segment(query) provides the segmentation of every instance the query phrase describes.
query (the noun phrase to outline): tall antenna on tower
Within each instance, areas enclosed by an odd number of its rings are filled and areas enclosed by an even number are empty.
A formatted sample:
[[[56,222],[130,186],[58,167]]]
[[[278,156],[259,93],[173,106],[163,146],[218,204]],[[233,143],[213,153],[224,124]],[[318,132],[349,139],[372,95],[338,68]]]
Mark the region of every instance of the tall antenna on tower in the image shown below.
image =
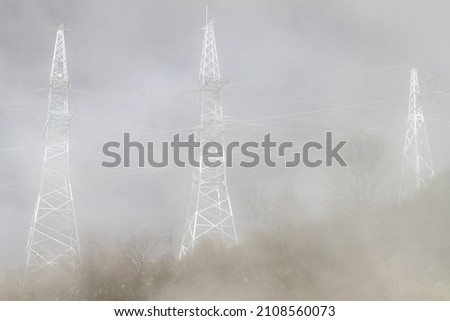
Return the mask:
[[[61,24],[58,28],[50,76],[50,80],[48,116],[44,130],[46,144],[41,178],[40,191],[30,229],[27,250],[25,280],[32,278],[38,278],[38,273],[45,273],[63,263],[75,264],[79,254],[79,243],[73,203],[72,191],[69,176],[68,153],[69,155],[68,134],[69,122],[72,116],[68,109],[68,97],[69,83],[66,58],[64,34],[64,25]]]
[[[426,185],[428,181],[434,177],[434,172],[428,139],[426,131],[425,122],[421,101],[420,88],[418,78],[417,69],[411,69],[410,78],[410,88],[408,114],[408,126],[405,137],[405,142],[403,155],[402,178],[400,189],[400,199],[404,199],[413,195],[421,188]]]
[[[207,20],[204,29],[203,47],[202,51],[199,76],[199,80],[201,87],[199,98],[202,111],[200,129],[196,132],[197,139],[200,143],[200,166],[194,169],[192,192],[192,198],[186,223],[179,256],[180,259],[194,250],[197,244],[205,239],[219,240],[225,246],[230,246],[238,243],[226,178],[224,154],[214,159],[214,161],[219,161],[221,165],[216,167],[208,167],[203,164],[203,145],[208,142],[217,142],[223,146],[224,139],[223,135],[225,124],[223,118],[220,91],[226,81],[221,78],[214,32],[214,20]]]

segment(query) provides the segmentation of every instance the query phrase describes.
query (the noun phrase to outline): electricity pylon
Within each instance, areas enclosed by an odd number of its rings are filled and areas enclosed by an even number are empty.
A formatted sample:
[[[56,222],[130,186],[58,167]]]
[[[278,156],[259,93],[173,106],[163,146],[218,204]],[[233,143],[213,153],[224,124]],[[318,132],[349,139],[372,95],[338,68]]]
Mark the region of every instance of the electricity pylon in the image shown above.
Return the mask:
[[[429,144],[427,135],[423,111],[421,104],[420,88],[416,69],[411,69],[410,82],[409,104],[408,113],[408,126],[405,137],[405,142],[403,156],[402,174],[400,190],[400,199],[404,199],[413,195],[421,188],[426,185],[428,181],[434,177],[434,173]]]
[[[214,32],[214,21],[207,18],[204,30],[203,46],[200,67],[199,80],[201,87],[199,98],[202,111],[200,128],[196,133],[197,140],[200,144],[200,166],[194,170],[191,202],[186,223],[179,256],[180,259],[192,251],[200,241],[208,238],[218,240],[225,246],[230,246],[238,243],[227,185],[224,154],[214,158],[209,157],[209,161],[219,161],[221,165],[214,167],[205,166],[202,161],[206,155],[203,154],[203,146],[208,142],[216,142],[223,146],[224,139],[223,134],[225,128],[220,97],[220,90],[227,81],[221,79]]]
[[[68,138],[68,130],[69,122],[72,116],[68,109],[68,96],[69,84],[65,49],[64,32],[64,26],[60,25],[57,32],[49,85],[49,94],[48,115],[44,131],[46,143],[42,172],[40,191],[29,233],[26,262],[25,281],[31,278],[38,278],[38,274],[46,272],[62,263],[74,265],[79,257],[79,243],[69,173],[68,155],[69,151]]]

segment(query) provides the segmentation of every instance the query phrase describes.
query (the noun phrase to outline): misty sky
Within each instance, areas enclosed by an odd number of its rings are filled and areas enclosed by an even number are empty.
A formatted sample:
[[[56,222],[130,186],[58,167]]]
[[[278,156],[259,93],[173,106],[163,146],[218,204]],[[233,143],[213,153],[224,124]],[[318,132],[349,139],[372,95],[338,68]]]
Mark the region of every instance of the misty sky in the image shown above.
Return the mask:
[[[71,91],[69,106],[74,115],[70,128],[70,170],[81,242],[91,232],[103,232],[125,237],[131,232],[146,229],[159,233],[172,233],[177,248],[188,207],[191,187],[192,168],[141,169],[101,168],[103,143],[119,139],[125,131],[141,142],[169,139],[178,132],[188,135],[199,122],[200,112],[196,95],[206,1],[117,1],[34,1],[0,0],[0,269],[17,265],[24,261],[27,236],[38,192],[44,142],[41,136],[46,117],[48,81],[57,25],[63,23],[67,26],[66,45]],[[345,1],[230,0],[226,1],[208,1],[210,16],[216,19],[215,30],[222,76],[229,79],[222,96],[224,114],[234,120],[226,135],[227,139],[260,139],[269,131],[277,138],[301,142],[313,139],[323,139],[326,130],[343,136],[383,125],[383,134],[400,161],[406,120],[410,67],[418,67],[420,81],[430,80],[422,89],[424,96],[423,103],[433,159],[437,173],[448,168],[450,121],[449,102],[450,40],[450,4],[446,1]],[[323,173],[313,169],[270,169],[261,167],[252,170],[235,168],[228,171],[229,186],[239,233],[242,229],[238,200],[240,193],[252,186],[263,186],[271,191],[292,190],[303,199],[320,200]],[[302,116],[298,113],[336,107],[336,110]]]

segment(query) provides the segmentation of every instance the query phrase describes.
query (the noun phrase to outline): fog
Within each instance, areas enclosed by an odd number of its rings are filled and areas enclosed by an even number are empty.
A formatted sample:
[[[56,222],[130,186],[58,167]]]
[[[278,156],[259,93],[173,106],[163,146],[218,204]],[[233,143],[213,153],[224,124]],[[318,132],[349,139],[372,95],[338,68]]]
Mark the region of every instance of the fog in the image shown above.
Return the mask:
[[[205,1],[33,1],[0,0],[0,288],[0,299],[244,299],[448,299],[450,276],[449,229],[449,100],[450,42],[448,38],[450,5],[445,1],[302,1],[250,0],[208,1],[209,15],[215,19],[215,32],[222,77],[229,79],[222,91],[223,114],[232,120],[225,133],[225,141],[261,141],[268,132],[278,141],[292,141],[298,144],[313,140],[323,142],[327,131],[332,131],[335,139],[349,140],[343,151],[348,167],[293,168],[260,166],[251,169],[235,166],[227,170],[228,185],[240,245],[227,250],[208,241],[184,261],[177,261],[192,185],[192,167],[142,168],[103,168],[102,144],[121,140],[125,131],[140,142],[171,140],[179,132],[185,137],[199,124],[201,109],[197,101],[199,66],[205,17]],[[58,24],[64,23],[70,86],[69,109],[74,115],[70,125],[70,172],[82,254],[82,266],[68,277],[63,271],[40,290],[22,293],[20,284],[23,274],[28,233],[38,195],[44,146],[42,131],[46,121],[48,82],[56,32]],[[413,198],[400,203],[397,197],[407,121],[410,68],[418,68],[425,119],[436,178]],[[133,254],[145,252],[145,259],[136,267]]]

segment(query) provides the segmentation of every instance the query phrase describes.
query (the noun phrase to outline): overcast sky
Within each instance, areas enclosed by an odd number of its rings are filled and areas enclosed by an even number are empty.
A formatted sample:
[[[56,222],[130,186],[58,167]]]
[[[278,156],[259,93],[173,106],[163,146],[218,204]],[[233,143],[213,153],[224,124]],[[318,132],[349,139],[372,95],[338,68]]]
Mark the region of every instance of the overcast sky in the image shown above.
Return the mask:
[[[180,130],[197,126],[201,114],[196,95],[206,1],[115,1],[40,1],[0,0],[0,267],[19,265],[24,260],[27,236],[38,192],[44,142],[41,136],[47,110],[48,81],[57,25],[66,24],[66,45],[71,91],[70,109],[74,115],[70,128],[70,170],[81,241],[91,232],[103,232],[125,237],[131,232],[146,229],[160,233],[173,233],[175,242],[179,242],[189,201],[192,179],[192,168],[140,169],[101,169],[102,145],[107,141],[118,140],[125,131],[141,142],[170,138]],[[280,139],[300,141],[324,137],[325,131],[333,131],[340,136],[383,125],[392,149],[401,157],[406,118],[410,67],[418,67],[420,81],[432,79],[422,90],[427,94],[423,101],[434,165],[438,172],[449,168],[449,125],[441,122],[450,119],[448,95],[433,95],[450,88],[448,74],[450,63],[450,4],[446,1],[346,1],[229,0],[209,2],[209,16],[215,18],[216,37],[222,76],[229,79],[222,96],[224,113],[235,121],[226,134],[227,139],[261,139],[268,131]],[[266,186],[269,190],[292,189],[297,194],[319,199],[322,183],[311,169],[269,169],[261,167],[253,170],[234,168],[228,171],[229,186],[237,223],[242,220],[237,200],[241,192],[252,186]],[[296,113],[351,105],[355,107],[333,112],[319,112],[310,117],[291,116]]]

